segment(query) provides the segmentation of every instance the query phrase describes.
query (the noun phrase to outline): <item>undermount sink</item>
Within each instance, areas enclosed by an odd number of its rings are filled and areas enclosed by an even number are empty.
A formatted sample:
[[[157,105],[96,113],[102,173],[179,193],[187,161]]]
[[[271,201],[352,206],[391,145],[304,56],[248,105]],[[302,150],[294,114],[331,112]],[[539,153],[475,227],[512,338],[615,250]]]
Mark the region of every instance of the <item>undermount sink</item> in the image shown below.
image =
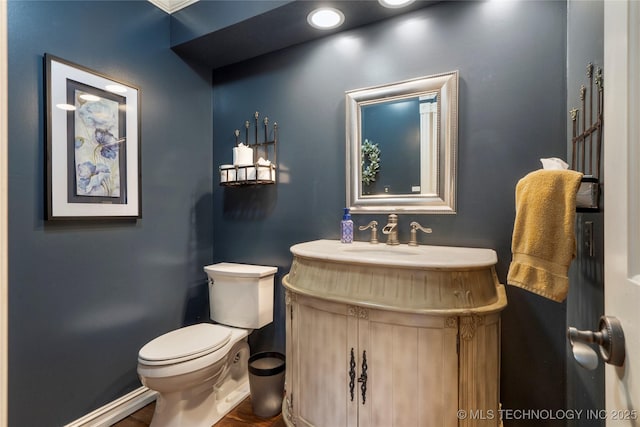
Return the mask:
[[[283,280],[284,287],[297,294],[363,306],[382,308],[399,312],[422,313],[445,313],[449,315],[460,313],[488,313],[502,310],[506,304],[504,286],[499,283],[495,273],[496,253],[493,249],[425,245],[421,246],[374,244],[359,242],[344,244],[336,240],[317,240],[294,245],[290,249],[294,257],[290,272]]]
[[[291,252],[298,257],[328,260],[339,262],[406,267],[448,269],[472,268],[494,266],[497,261],[497,255],[493,249],[423,245],[415,247],[406,245],[391,246],[383,243],[373,244],[366,242],[355,242],[348,244],[344,244],[336,240],[316,240],[295,245],[291,247]]]

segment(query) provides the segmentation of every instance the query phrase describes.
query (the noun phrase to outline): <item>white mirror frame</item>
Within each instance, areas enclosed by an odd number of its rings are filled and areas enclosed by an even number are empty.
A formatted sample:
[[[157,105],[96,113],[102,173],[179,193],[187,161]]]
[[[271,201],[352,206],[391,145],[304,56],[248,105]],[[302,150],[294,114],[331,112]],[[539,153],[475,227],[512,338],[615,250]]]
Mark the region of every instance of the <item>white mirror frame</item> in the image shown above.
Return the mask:
[[[456,177],[458,130],[458,70],[450,72],[417,78],[384,85],[353,90],[345,92],[346,117],[346,203],[353,213],[387,213],[456,214]],[[414,194],[402,195],[384,194],[363,196],[361,176],[361,105],[425,95],[438,92],[438,140],[439,152],[437,176],[437,190],[435,194]]]

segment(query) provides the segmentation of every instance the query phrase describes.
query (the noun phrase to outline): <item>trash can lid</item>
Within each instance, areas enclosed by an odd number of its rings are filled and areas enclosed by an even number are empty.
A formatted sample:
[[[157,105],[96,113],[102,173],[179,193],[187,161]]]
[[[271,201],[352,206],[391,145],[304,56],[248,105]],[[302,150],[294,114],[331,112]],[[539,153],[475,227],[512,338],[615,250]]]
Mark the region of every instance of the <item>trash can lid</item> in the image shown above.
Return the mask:
[[[285,357],[283,354],[276,352],[261,352],[250,356],[248,367],[250,373],[259,376],[270,376],[278,374],[285,370]]]

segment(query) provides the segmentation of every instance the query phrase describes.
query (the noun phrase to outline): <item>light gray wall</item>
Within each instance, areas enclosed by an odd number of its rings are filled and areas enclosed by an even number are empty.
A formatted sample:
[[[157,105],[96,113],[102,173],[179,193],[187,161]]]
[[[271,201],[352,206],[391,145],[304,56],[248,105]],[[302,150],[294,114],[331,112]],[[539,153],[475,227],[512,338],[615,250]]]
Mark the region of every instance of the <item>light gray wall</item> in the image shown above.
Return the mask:
[[[202,78],[169,49],[169,16],[146,1],[10,1],[8,5],[9,67],[9,426],[14,427],[64,425],[140,386],[136,373],[137,351],[147,340],[186,323],[205,319],[208,311],[203,265],[212,262],[212,213],[211,82]],[[141,142],[142,219],[137,221],[86,221],[44,222],[45,172],[43,77],[43,56],[46,52],[140,86],[142,91]]]
[[[288,271],[292,259],[288,249],[293,243],[322,238],[339,239],[339,223],[345,202],[345,116],[344,91],[458,69],[460,73],[459,121],[458,215],[400,215],[400,241],[408,241],[410,220],[417,220],[435,231],[420,240],[433,244],[495,248],[498,254],[497,275],[504,284],[511,256],[510,247],[514,216],[514,189],[518,180],[532,170],[540,168],[539,158],[566,155],[566,3],[526,1],[522,2],[445,2],[389,20],[352,30],[214,71],[214,165],[230,163],[234,132],[257,110],[278,122],[280,128],[278,185],[252,188],[222,188],[214,178],[214,260],[278,265],[279,277]],[[507,409],[565,409],[565,305],[552,302],[517,288],[507,287],[509,305],[504,312],[502,327],[502,404]],[[280,286],[276,295],[276,319],[273,325],[255,333],[254,349],[284,348],[283,295]],[[354,222],[359,226],[374,218],[381,222],[386,219],[379,215],[355,215]],[[366,240],[366,233],[357,235],[356,240]]]

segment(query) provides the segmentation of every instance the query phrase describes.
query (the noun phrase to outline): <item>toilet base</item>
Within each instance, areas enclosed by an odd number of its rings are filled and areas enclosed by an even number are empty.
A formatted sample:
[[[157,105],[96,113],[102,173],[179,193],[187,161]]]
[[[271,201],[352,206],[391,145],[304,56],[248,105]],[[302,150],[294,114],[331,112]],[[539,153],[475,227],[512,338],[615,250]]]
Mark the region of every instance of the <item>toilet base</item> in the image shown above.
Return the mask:
[[[193,405],[177,396],[159,394],[156,401],[156,406],[150,427],[211,427],[242,402],[250,395],[249,381],[238,384],[237,388],[229,393],[224,399],[217,400],[215,393],[211,393],[197,405]],[[182,406],[181,410],[175,410],[176,405]]]
[[[217,362],[200,370],[174,377],[154,378],[141,376],[142,382],[150,388],[159,392],[153,416],[150,427],[211,427],[251,394],[248,377],[248,362],[249,348],[246,338],[246,331],[237,330],[237,340],[229,350],[221,349],[226,352],[225,357]]]

